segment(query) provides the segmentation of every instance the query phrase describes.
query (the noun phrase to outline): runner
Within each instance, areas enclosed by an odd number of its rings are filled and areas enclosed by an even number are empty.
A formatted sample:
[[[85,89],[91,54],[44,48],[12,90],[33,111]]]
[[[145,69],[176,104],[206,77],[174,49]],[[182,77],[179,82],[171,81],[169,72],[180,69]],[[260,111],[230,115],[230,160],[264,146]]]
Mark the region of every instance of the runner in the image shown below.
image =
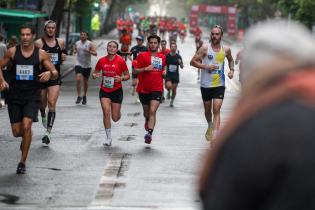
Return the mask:
[[[54,65],[58,73],[58,78],[55,80],[50,80],[46,83],[42,83],[40,114],[41,112],[42,122],[43,126],[47,129],[45,134],[42,139],[42,143],[49,144],[50,142],[50,135],[54,122],[56,115],[56,105],[60,91],[61,79],[60,66],[66,55],[62,52],[65,52],[65,45],[63,40],[56,37],[56,23],[51,20],[47,20],[44,25],[44,35],[42,38],[35,41],[35,46],[45,51],[49,54],[51,61]],[[48,119],[46,113],[46,109],[48,103]]]
[[[130,46],[132,41],[131,34],[130,35],[126,29],[123,29],[122,36],[120,36],[119,41],[121,44],[121,51],[120,49],[119,55],[123,57],[125,60],[126,62],[127,60],[127,58],[129,54],[130,54],[129,49]]]
[[[167,41],[165,40],[161,40],[161,51],[160,49],[159,53],[164,55],[165,56],[172,51],[168,48],[167,47]]]
[[[33,41],[34,31],[30,25],[24,25],[20,27],[20,36],[21,44],[8,50],[4,57],[0,62],[0,70],[11,60],[13,64],[12,68],[9,69],[10,80],[9,84],[4,80],[1,70],[0,73],[0,91],[9,87],[8,96],[8,110],[12,132],[14,137],[22,137],[22,141],[20,146],[21,154],[21,158],[16,171],[17,174],[23,174],[27,171],[25,165],[32,138],[32,123],[37,121],[38,110],[40,105],[40,82],[47,82],[50,78],[54,79],[58,77],[58,72],[51,62],[49,56],[45,51],[40,49],[35,46]],[[41,64],[48,71],[42,72],[40,68]]]
[[[140,52],[144,52],[148,50],[146,46],[143,45],[144,39],[142,36],[138,36],[136,37],[137,45],[132,47],[131,50],[130,50],[133,56],[132,60],[135,60]],[[135,95],[135,88],[137,84],[138,80],[137,78],[137,74],[134,68],[134,66],[132,66],[132,95]],[[131,60],[131,58],[129,55],[129,59]]]
[[[205,112],[205,116],[208,123],[208,128],[205,136],[208,141],[215,138],[219,130],[220,126],[220,111],[223,101],[225,89],[225,85],[224,62],[226,56],[230,70],[227,76],[231,79],[233,78],[234,68],[234,63],[230,48],[226,47],[221,44],[221,39],[223,35],[223,29],[218,24],[211,29],[210,43],[201,47],[195,54],[192,59],[190,63],[193,66],[201,69],[201,92],[204,105]],[[213,113],[213,119],[211,118]]]
[[[88,85],[88,81],[91,71],[91,55],[96,56],[97,56],[96,48],[95,47],[92,42],[88,40],[88,33],[84,31],[83,30],[80,34],[80,40],[76,42],[75,47],[74,53],[77,53],[77,58],[75,68],[76,77],[76,81],[77,99],[75,103],[80,104],[81,100],[84,106],[87,102],[86,93],[87,95]],[[81,82],[83,79],[83,97],[81,97]]]
[[[156,113],[161,101],[163,89],[163,76],[166,72],[165,64],[165,55],[158,53],[158,49],[160,42],[160,37],[156,35],[151,35],[147,38],[149,45],[149,52],[141,52],[133,63],[138,74],[138,81],[137,91],[139,94],[140,101],[142,104],[144,113],[145,121],[145,129],[147,133],[144,137],[145,143],[150,144],[152,140],[152,136],[156,121]]]
[[[165,56],[171,52],[171,50],[165,46],[167,46],[167,41],[165,40],[161,40],[161,45],[160,43],[161,47],[161,51],[160,49],[159,53],[164,55]],[[163,103],[165,101],[164,90],[164,88],[162,94],[162,99],[161,103]],[[175,40],[171,40],[171,44],[173,42],[177,43],[176,42]]]
[[[167,98],[168,99],[172,98],[171,99],[170,103],[170,107],[173,107],[174,100],[176,95],[176,92],[179,81],[179,65],[182,69],[183,67],[182,57],[178,54],[177,53],[177,47],[176,43],[171,43],[171,52],[168,54],[166,56],[167,72],[165,80],[166,82],[165,84],[167,91],[168,89]]]
[[[111,132],[111,119],[116,123],[121,117],[121,104],[123,99],[123,95],[122,86],[121,82],[129,79],[130,77],[126,63],[123,58],[117,55],[118,47],[118,43],[115,41],[110,41],[107,46],[107,51],[108,55],[99,59],[96,65],[95,70],[92,75],[92,78],[95,79],[102,76],[102,81],[101,88],[99,93],[100,101],[102,107],[103,115],[103,121],[105,129],[106,135],[104,146],[111,146],[112,141]]]

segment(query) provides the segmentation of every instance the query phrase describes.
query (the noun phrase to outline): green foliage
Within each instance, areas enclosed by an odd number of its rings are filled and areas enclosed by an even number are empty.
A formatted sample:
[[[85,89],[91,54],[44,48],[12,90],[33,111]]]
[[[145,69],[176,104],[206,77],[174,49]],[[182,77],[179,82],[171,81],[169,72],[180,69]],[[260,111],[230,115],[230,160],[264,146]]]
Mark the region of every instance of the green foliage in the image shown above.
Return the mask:
[[[95,0],[75,0],[74,2],[73,0],[73,5],[74,5],[73,9],[77,16],[82,17],[86,16],[86,15],[90,14],[91,10],[92,6],[93,8],[93,2],[94,4]]]
[[[300,21],[310,28],[312,27],[312,26],[315,22],[315,1],[313,0],[279,0],[279,5],[286,15],[291,14],[292,18],[296,20]]]

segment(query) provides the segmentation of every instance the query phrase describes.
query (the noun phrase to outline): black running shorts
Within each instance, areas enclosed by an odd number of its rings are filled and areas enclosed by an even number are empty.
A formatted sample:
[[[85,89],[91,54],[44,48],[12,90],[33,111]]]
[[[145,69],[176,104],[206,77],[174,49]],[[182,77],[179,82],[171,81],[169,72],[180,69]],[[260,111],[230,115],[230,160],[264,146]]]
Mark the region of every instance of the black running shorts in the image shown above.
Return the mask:
[[[108,98],[110,99],[112,103],[117,103],[122,104],[123,96],[123,92],[122,88],[119,89],[112,92],[106,92],[101,89],[100,88],[99,96],[100,100],[102,98]]]
[[[10,123],[17,123],[22,122],[23,118],[26,117],[30,118],[34,121],[32,122],[37,122],[38,120],[38,112],[40,105],[40,101],[30,100],[22,100],[20,101],[15,101],[13,102],[9,101],[8,106],[8,110],[10,121]]]
[[[224,99],[225,88],[224,86],[220,86],[220,87],[209,88],[205,88],[201,87],[200,90],[201,88],[201,93],[203,101],[209,101],[213,99]]]
[[[161,102],[162,98],[162,92],[155,91],[147,94],[145,93],[139,93],[139,97],[140,101],[143,105],[149,105],[151,100],[155,100]]]
[[[84,68],[80,66],[76,65],[75,68],[75,73],[78,74],[82,74],[85,78],[89,78],[91,72],[91,68]]]
[[[48,82],[42,83],[41,84],[41,89],[47,89],[47,88],[52,86],[61,85],[61,79],[59,78],[55,80],[49,80]]]
[[[171,75],[170,77],[170,75],[166,75],[165,82],[171,81],[172,84],[178,84],[179,82],[179,76],[175,76]]]

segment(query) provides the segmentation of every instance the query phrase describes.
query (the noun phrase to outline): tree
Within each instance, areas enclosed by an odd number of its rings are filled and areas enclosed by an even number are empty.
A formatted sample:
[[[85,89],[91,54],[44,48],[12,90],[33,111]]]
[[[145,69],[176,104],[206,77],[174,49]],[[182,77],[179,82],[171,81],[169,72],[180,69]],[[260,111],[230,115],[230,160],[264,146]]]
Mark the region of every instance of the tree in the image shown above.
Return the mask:
[[[50,19],[55,21],[57,26],[57,30],[56,35],[59,36],[61,23],[62,21],[64,9],[65,3],[66,5],[66,0],[56,0],[56,2],[54,6],[53,10],[51,14]]]
[[[286,15],[291,15],[293,19],[299,21],[303,23],[308,27],[311,28],[315,22],[315,12],[314,14],[315,8],[315,2],[312,0],[281,0],[277,2],[279,2],[279,6],[282,10],[282,12]]]

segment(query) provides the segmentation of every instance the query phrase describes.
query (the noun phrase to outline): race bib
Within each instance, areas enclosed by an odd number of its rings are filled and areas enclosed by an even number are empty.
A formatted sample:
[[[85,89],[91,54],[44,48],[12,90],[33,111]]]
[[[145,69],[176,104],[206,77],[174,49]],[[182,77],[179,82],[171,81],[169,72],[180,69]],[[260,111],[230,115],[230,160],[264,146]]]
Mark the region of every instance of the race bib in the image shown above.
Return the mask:
[[[154,68],[154,69],[159,70],[163,70],[162,67],[162,58],[151,56],[151,63]]]
[[[33,65],[16,65],[16,80],[34,80],[34,72]]]
[[[169,72],[176,72],[177,70],[177,65],[169,65]]]
[[[104,76],[103,79],[103,86],[107,88],[113,88],[114,86],[114,77],[110,77]]]
[[[58,58],[58,53],[49,53],[50,58],[51,62],[55,65],[58,64],[59,59]]]

